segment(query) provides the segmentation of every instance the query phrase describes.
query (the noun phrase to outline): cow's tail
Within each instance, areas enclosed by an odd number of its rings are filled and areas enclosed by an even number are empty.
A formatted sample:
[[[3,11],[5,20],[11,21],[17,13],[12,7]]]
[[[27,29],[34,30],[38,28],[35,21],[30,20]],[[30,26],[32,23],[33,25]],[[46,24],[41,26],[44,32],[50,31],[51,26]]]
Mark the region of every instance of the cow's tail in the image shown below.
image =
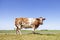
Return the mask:
[[[17,25],[17,21],[18,19],[16,17],[15,22],[15,26],[18,27]]]

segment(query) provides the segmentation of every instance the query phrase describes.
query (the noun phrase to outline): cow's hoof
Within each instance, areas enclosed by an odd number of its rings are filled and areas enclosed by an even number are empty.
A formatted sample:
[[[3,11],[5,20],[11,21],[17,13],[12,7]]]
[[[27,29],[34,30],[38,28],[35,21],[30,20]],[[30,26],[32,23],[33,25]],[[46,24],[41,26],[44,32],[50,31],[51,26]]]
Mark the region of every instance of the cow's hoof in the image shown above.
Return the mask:
[[[32,33],[35,34],[35,32]]]

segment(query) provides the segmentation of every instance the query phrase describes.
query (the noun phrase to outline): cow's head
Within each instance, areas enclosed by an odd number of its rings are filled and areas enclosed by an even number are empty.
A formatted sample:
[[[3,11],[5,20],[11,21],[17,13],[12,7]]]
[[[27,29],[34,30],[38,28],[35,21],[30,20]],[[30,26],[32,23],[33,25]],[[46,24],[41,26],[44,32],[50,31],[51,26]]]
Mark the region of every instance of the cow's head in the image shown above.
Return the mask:
[[[39,23],[42,25],[44,20],[46,19],[42,17],[37,18],[39,19]]]

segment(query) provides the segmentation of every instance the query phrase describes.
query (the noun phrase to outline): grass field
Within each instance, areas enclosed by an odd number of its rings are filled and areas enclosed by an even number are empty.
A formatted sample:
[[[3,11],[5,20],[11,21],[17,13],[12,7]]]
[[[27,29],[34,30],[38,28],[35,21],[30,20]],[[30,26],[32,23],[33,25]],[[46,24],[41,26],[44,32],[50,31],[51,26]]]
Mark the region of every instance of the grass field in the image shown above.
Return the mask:
[[[36,32],[35,30],[36,34],[32,34],[32,31],[30,30],[22,30],[22,35],[16,34],[14,30],[0,30],[0,40],[60,40],[60,30],[36,30]]]

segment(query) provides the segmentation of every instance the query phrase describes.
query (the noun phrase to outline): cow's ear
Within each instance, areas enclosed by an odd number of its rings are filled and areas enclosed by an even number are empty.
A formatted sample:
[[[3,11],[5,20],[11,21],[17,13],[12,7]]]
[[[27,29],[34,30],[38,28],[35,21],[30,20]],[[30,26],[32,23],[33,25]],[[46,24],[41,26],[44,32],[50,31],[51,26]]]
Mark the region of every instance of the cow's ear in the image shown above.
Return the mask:
[[[42,18],[44,17],[40,17],[38,18]]]
[[[46,20],[46,18],[43,18],[43,20]]]

